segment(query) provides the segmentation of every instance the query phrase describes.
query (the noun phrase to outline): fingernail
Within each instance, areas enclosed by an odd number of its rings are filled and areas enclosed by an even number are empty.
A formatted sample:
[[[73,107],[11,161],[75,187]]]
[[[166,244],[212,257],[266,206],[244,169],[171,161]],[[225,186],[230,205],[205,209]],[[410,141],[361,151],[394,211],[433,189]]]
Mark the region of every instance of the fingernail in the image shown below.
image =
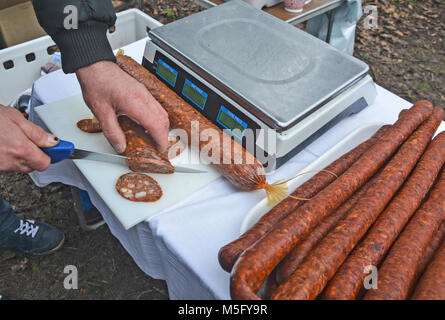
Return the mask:
[[[122,153],[125,151],[125,147],[120,144],[116,144],[114,147],[114,149],[117,151],[115,152]]]
[[[49,136],[48,134],[48,142],[50,145],[54,145],[58,144],[59,140],[59,138],[55,136],[50,134]]]

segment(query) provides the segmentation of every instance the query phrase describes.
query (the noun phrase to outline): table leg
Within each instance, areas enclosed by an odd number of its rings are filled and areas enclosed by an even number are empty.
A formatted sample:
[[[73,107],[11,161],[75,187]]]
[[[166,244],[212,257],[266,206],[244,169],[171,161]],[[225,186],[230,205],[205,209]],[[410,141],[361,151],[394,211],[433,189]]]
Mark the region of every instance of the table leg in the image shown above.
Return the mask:
[[[96,223],[91,224],[87,224],[87,223],[81,203],[77,188],[71,186],[71,190],[73,198],[74,206],[74,210],[76,214],[79,225],[83,231],[91,231],[95,230],[104,224],[106,224],[105,223],[104,219]]]
[[[328,17],[328,28],[326,38],[326,42],[329,43],[330,43],[332,33],[332,29],[334,21],[334,15],[333,10],[331,10],[327,13]]]

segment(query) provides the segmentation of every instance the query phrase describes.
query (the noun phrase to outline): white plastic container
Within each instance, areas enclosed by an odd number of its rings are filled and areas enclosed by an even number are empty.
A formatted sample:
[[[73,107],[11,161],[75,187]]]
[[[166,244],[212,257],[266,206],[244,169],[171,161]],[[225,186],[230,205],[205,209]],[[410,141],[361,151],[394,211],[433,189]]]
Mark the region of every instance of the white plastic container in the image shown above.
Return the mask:
[[[269,7],[271,7],[283,1],[284,0],[243,0],[246,2],[250,4],[256,8],[259,9],[263,8],[264,6]]]
[[[40,67],[51,61],[52,52],[48,52],[55,44],[49,36],[45,36],[6,49],[0,50],[0,104],[7,105],[11,103],[19,94],[32,86],[33,82],[40,77]],[[117,13],[116,27],[115,32],[107,35],[113,50],[143,38],[147,36],[147,28],[151,29],[162,25],[161,23],[136,8]],[[13,66],[7,69],[5,65]]]

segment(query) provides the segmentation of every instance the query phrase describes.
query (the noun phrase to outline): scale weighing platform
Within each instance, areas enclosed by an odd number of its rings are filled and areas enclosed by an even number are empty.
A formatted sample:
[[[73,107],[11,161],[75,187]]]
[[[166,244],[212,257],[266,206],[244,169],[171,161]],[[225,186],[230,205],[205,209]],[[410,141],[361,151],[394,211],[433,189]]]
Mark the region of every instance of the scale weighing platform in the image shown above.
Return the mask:
[[[345,117],[358,112],[374,102],[376,95],[375,85],[368,74],[369,68],[364,62],[341,52],[313,36],[239,0],[232,1],[151,30],[144,54],[142,64],[179,95],[216,125],[230,134],[258,158],[269,171],[281,165]]]

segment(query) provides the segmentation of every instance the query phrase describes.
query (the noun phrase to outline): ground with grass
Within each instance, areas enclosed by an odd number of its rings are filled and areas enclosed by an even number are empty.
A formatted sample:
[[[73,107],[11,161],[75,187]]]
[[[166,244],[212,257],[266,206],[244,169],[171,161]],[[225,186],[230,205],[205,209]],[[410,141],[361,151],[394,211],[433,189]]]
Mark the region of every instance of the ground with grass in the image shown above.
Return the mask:
[[[427,99],[438,105],[445,107],[445,24],[445,0],[424,0],[420,1],[410,0],[366,0],[364,5],[377,5],[379,17],[377,29],[369,30],[363,28],[363,20],[359,23],[357,33],[355,56],[368,63],[374,72],[377,83],[409,101],[415,101]]]
[[[25,218],[48,222],[62,229],[66,235],[66,245],[59,251],[50,256],[32,257],[9,249],[0,249],[0,294],[19,299],[168,299],[168,292],[164,281],[154,280],[141,271],[116,239],[111,234],[106,225],[93,232],[83,232],[76,223],[70,187],[55,183],[43,188],[35,187],[27,175],[14,173],[0,173],[0,195],[12,205],[19,215]],[[428,99],[439,105],[445,106],[445,4],[445,0],[401,1],[371,1],[365,0],[364,4],[377,6],[379,16],[377,29],[371,30],[363,28],[363,19],[358,23],[355,55],[370,65],[376,77],[376,82],[409,101]],[[200,8],[191,1],[161,0],[145,1],[144,11],[164,23],[198,12]],[[79,275],[79,290],[64,290],[63,280],[66,276],[63,271],[66,265],[74,265],[78,267]],[[98,214],[93,212],[90,218],[96,218]]]

